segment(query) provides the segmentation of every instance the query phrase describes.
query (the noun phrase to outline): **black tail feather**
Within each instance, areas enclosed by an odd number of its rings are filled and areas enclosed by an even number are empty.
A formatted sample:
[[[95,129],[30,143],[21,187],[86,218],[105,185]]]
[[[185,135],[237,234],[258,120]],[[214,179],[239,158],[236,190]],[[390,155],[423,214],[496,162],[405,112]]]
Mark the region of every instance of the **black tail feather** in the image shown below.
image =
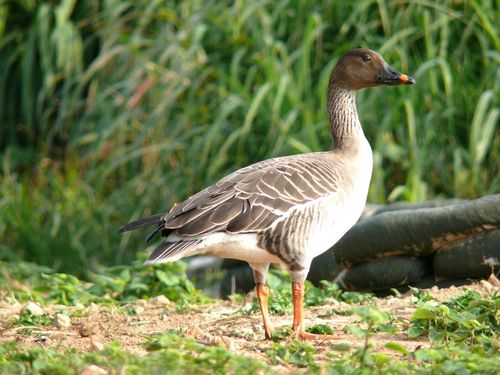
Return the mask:
[[[155,248],[145,263],[146,264],[169,262],[175,261],[182,258],[186,256],[193,255],[192,248],[201,243],[203,240],[185,240],[173,242],[163,242]]]
[[[154,236],[163,229],[165,229],[166,230],[162,222],[153,232],[148,235],[145,241],[147,243],[149,243]],[[171,230],[167,231],[170,232],[170,231]]]
[[[145,226],[151,225],[154,224],[158,224],[162,222],[162,217],[166,216],[164,214],[158,214],[140,219],[127,224],[121,228],[119,229],[119,233],[121,233],[139,228]]]

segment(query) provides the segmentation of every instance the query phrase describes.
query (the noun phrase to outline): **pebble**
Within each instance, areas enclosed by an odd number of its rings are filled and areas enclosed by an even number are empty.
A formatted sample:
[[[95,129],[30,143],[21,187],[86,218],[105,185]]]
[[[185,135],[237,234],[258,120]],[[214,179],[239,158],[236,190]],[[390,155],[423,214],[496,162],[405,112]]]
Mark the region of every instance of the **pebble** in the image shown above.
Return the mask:
[[[167,305],[171,302],[170,301],[166,296],[162,295],[159,295],[150,300],[153,305]]]
[[[257,335],[256,337],[255,331],[251,328],[247,328],[243,327],[240,331],[239,337],[248,338],[246,339],[252,340],[256,339]]]
[[[134,307],[132,311],[137,315],[138,315],[142,314],[145,310],[144,308],[140,306],[135,306],[137,307]]]
[[[69,316],[62,314],[56,314],[53,320],[53,326],[60,328],[64,328],[72,326],[71,325],[71,320]]]
[[[99,305],[94,303],[93,301],[91,304],[90,302],[89,309],[93,311],[97,311],[100,310],[100,306]]]
[[[100,351],[104,349],[104,345],[101,342],[94,339],[91,339],[90,346],[91,351]]]
[[[493,274],[493,273],[489,275],[488,281],[491,285],[496,287],[500,287],[500,282],[498,278]]]
[[[134,302],[134,304],[137,306],[142,307],[146,307],[147,305],[147,301],[143,299],[139,299]]]
[[[214,340],[215,343],[221,345],[225,346],[228,349],[233,352],[238,350],[240,348],[239,347],[235,342],[235,341],[230,339],[230,338],[222,336],[220,336]]]
[[[89,365],[82,371],[80,375],[105,375],[109,373],[104,369],[96,365]]]
[[[480,280],[480,283],[483,287],[484,288],[489,292],[493,291],[494,288],[492,284],[485,280]]]
[[[97,324],[92,322],[83,322],[79,327],[79,333],[81,337],[87,337],[91,336],[97,332]]]
[[[29,310],[33,316],[40,316],[45,314],[45,312],[41,306],[34,302],[30,301],[31,302],[27,302],[21,309],[21,314],[25,313],[25,311]]]
[[[386,304],[389,306],[398,304],[400,301],[400,299],[396,297],[392,296],[391,296],[386,299]]]

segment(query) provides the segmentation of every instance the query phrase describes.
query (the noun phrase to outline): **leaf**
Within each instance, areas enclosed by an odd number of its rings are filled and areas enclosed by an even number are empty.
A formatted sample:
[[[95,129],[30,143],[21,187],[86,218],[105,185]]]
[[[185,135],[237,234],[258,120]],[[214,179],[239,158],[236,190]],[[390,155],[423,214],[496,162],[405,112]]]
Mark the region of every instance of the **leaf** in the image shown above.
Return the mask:
[[[373,360],[376,361],[379,366],[383,365],[387,363],[393,359],[392,356],[390,356],[384,353],[373,353],[372,356]]]
[[[349,351],[351,348],[349,344],[345,343],[339,343],[337,344],[331,345],[330,348],[331,350],[340,351]]]
[[[414,326],[408,329],[407,333],[410,338],[413,338],[421,336],[425,331],[425,329],[420,327]]]
[[[332,328],[327,325],[321,324],[317,324],[307,329],[308,332],[316,334],[330,334],[330,335],[334,334],[334,332]]]
[[[439,341],[443,339],[444,337],[444,335],[442,331],[433,329],[434,330],[430,330],[428,335],[430,340],[433,341]]]
[[[384,344],[384,347],[400,353],[406,356],[409,353],[407,349],[401,345],[395,342],[389,341]]]
[[[415,353],[415,358],[419,361],[430,361],[431,359],[428,350],[424,349],[420,349],[422,350],[417,350]]]
[[[167,286],[174,286],[178,284],[179,284],[180,280],[178,276],[174,274],[165,272],[161,270],[157,269],[156,271],[155,269],[155,275],[157,276],[161,283],[165,284]]]
[[[389,320],[389,315],[387,312],[379,310],[378,308],[372,307],[356,307],[352,310],[363,319],[363,321],[375,324],[379,324]]]
[[[392,324],[383,324],[376,327],[376,330],[380,332],[384,332],[393,334],[397,332],[397,331],[396,327]]]
[[[413,314],[411,318],[412,320],[423,319],[429,320],[435,318],[435,312],[430,310],[426,308],[418,308]]]
[[[349,332],[355,336],[360,338],[364,338],[367,337],[368,333],[368,332],[360,327],[355,325],[352,325],[348,327]]]

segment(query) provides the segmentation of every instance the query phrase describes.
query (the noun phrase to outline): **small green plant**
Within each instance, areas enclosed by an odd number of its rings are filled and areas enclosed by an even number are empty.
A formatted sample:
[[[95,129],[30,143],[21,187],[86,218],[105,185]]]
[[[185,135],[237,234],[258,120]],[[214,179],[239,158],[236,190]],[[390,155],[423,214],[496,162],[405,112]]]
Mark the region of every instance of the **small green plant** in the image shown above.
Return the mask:
[[[346,291],[341,289],[339,285],[325,280],[321,281],[321,287],[320,289],[324,291],[324,296],[327,298],[334,298],[338,301],[342,301],[351,304],[360,304],[372,301],[375,297],[374,293],[364,292]]]
[[[20,316],[14,320],[12,324],[15,326],[48,326],[52,324],[52,318],[48,314],[38,315],[34,315],[28,308],[22,312]]]
[[[101,295],[97,295],[89,290],[92,284],[83,282],[76,277],[75,276],[61,273],[53,273],[47,274],[43,273],[41,276],[41,283],[35,286],[34,291],[39,292],[44,295],[45,301],[66,305],[73,305],[80,303],[85,305],[91,302],[98,302],[105,303],[107,299],[109,303],[112,302],[110,298],[105,298]]]
[[[485,337],[496,337],[500,329],[500,295],[494,295],[488,299],[483,298],[475,291],[467,290],[463,295],[454,299],[447,303],[440,303],[436,301],[419,299],[416,304],[418,308],[414,313],[411,319],[412,326],[408,330],[409,337],[417,337],[427,333],[430,340],[434,342],[445,341],[461,342],[469,344],[477,343],[478,339]]]
[[[359,324],[351,325],[345,328],[353,335],[363,340],[363,345],[359,348],[355,349],[351,352],[352,348],[350,344],[344,343],[333,344],[331,347],[332,352],[328,354],[328,358],[332,361],[327,364],[327,373],[336,374],[346,374],[344,373],[363,374],[380,373],[385,372],[398,374],[399,373],[404,374],[416,367],[414,363],[404,363],[394,356],[374,350],[372,345],[371,340],[378,332],[385,332],[393,334],[396,332],[396,327],[391,323],[392,317],[386,312],[370,306],[355,307],[350,310],[360,318]],[[396,352],[400,355],[408,355],[408,350],[401,345],[390,341],[384,344],[386,348]]]
[[[101,269],[99,273],[94,273],[89,276],[94,283],[90,290],[91,292],[101,296],[109,292],[113,298],[125,303],[140,298],[147,298],[162,294],[172,301],[181,302],[185,305],[193,303],[202,303],[211,301],[211,299],[200,293],[186,276],[186,263],[180,262],[144,266],[143,262],[147,256],[143,253],[138,254],[139,259],[134,260],[130,265],[116,266]]]
[[[280,341],[281,340],[289,338],[293,336],[293,331],[291,327],[289,326],[281,326],[276,328],[272,335],[272,340],[276,342]]]
[[[72,275],[60,273],[55,273],[50,268],[37,265],[37,264],[17,260],[10,262],[0,262],[0,281],[1,289],[4,295],[9,295],[20,301],[27,301],[32,300],[42,303],[54,303],[68,305],[74,305],[78,303],[85,304],[92,302],[104,302],[102,296],[88,291],[92,284],[80,280],[76,277]]]
[[[357,337],[365,340],[362,348],[355,351],[353,355],[353,359],[357,359],[361,368],[371,365],[373,361],[371,347],[370,339],[375,335],[377,331],[389,332],[394,333],[395,329],[391,324],[387,324],[390,320],[390,315],[386,312],[380,310],[374,307],[356,307],[351,310],[361,318],[362,325],[352,325],[347,327],[350,333],[351,333]]]
[[[27,288],[21,284],[21,280],[25,284],[32,286],[40,283],[41,275],[43,273],[47,273],[52,271],[50,268],[38,265],[33,263],[25,262],[16,259],[9,262],[0,261],[0,297],[8,294],[18,300],[23,301],[36,300],[36,293],[33,293],[32,288]]]
[[[300,367],[309,367],[309,369],[316,367],[315,360],[316,349],[310,344],[294,340],[292,342],[284,344],[278,343],[274,343],[270,349],[265,352],[272,364],[277,364],[282,361],[289,364]]]
[[[417,361],[419,370],[439,374],[498,374],[500,371],[500,363],[498,359],[498,354],[500,350],[500,344],[492,340],[487,340],[481,344],[470,346],[451,342],[446,344],[433,345],[433,347],[418,349],[414,354]]]
[[[305,331],[315,334],[327,334],[332,335],[334,334],[334,330],[330,327],[328,325],[322,324],[318,324],[313,326],[305,329],[307,330]]]

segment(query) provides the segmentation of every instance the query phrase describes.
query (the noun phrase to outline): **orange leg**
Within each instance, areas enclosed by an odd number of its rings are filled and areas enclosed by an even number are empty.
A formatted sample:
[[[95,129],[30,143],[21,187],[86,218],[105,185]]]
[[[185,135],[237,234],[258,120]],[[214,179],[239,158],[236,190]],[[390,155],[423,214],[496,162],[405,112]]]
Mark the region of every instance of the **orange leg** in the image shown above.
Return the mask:
[[[293,332],[297,335],[304,331],[303,316],[303,307],[304,287],[303,283],[292,282],[292,293],[294,312],[294,316],[292,328]]]
[[[321,334],[315,334],[307,332],[304,329],[303,307],[304,291],[304,284],[297,282],[292,282],[292,292],[294,311],[294,317],[293,322],[292,329],[296,338],[302,340],[327,339],[332,339],[337,338],[333,335]]]
[[[263,321],[265,334],[265,339],[271,339],[273,331],[270,320],[268,309],[268,302],[267,304],[269,293],[269,288],[265,284],[261,283],[257,283],[256,288],[257,296],[262,314]]]

